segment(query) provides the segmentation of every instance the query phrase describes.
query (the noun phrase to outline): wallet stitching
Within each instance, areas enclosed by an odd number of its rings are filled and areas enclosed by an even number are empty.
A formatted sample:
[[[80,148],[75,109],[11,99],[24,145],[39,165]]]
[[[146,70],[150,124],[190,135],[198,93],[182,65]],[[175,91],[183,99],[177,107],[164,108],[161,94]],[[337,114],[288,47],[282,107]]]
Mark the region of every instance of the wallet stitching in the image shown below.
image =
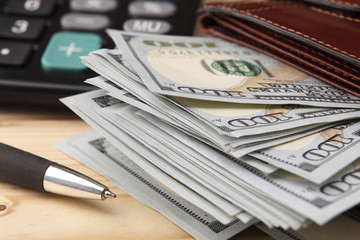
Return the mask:
[[[230,36],[236,37],[237,35],[230,31],[226,29],[221,29],[221,31],[217,31],[214,29],[209,29],[212,34],[216,36],[221,34],[221,35],[225,34],[222,32],[227,32],[226,34]],[[268,49],[270,52],[284,56],[287,59],[289,59],[289,57],[288,57],[281,53],[268,47],[258,43],[256,41],[252,41],[252,43],[258,47]],[[324,75],[324,73],[323,73],[317,69],[310,66],[305,66],[308,68],[320,74]],[[349,85],[349,81],[343,80],[342,83],[347,85],[353,87],[351,81]],[[293,61],[302,64],[298,59],[290,58],[291,61]],[[330,82],[334,84],[336,83]],[[335,71],[332,69],[331,69],[331,70]],[[330,83],[329,81],[328,83]],[[330,85],[332,85],[331,83]]]
[[[330,0],[326,0],[329,2],[333,2],[340,3],[345,5],[356,6],[360,6],[359,4],[347,2],[345,1]]]
[[[330,67],[330,66],[324,64],[317,60],[310,57],[304,55],[288,48],[287,47],[276,44],[279,47],[286,50],[291,52],[296,55],[303,58],[310,60],[310,61],[320,65],[330,70],[334,73],[338,73],[338,74],[351,79],[357,82],[360,81],[353,77]],[[287,39],[282,36],[275,33],[268,31],[267,30],[268,34],[274,35],[281,38],[285,41],[296,45],[304,48],[309,51],[314,53],[315,54],[322,56],[332,61],[334,61],[340,65],[346,68],[349,68],[354,71],[357,72],[356,70],[351,68],[347,66],[342,63],[338,62],[323,55],[321,55],[321,53],[316,52],[313,50],[299,44],[289,39]],[[271,50],[271,48],[267,47],[267,48]],[[296,61],[300,63],[299,61],[295,60]]]
[[[337,64],[339,64],[339,66],[341,66],[351,70],[357,73],[360,73],[357,70],[340,62],[335,59],[329,58],[329,57],[324,55],[320,52],[316,52],[315,50],[311,49],[304,45],[300,45],[300,44],[296,42],[286,38],[285,37],[275,33],[268,31],[267,32],[268,34],[273,35],[280,38],[285,41],[295,45],[303,48],[307,50],[312,53],[325,58],[326,59]],[[301,54],[302,53],[297,53],[294,51],[283,46],[279,45],[279,47],[286,49],[306,58],[310,59],[310,60],[319,64],[326,67],[327,68],[339,73],[356,81],[359,81],[348,75],[337,70],[333,69],[329,66],[326,65],[315,59],[313,59],[311,58]]]
[[[355,58],[359,60],[360,60],[360,58],[355,55],[349,53],[345,51],[333,46],[329,44],[319,40],[315,38],[298,31],[296,31],[285,26],[283,26],[277,23],[275,23],[262,17],[260,17],[249,12],[248,14],[254,17],[262,20],[279,27],[291,32],[293,32],[295,33],[303,36],[317,42],[331,48],[335,50],[337,50],[347,55]],[[267,10],[271,8],[264,9],[266,8],[261,8],[257,9],[253,9],[249,11],[258,11]],[[275,6],[277,7],[272,7],[275,8],[279,8],[279,6]],[[286,7],[281,7],[284,8]]]
[[[286,47],[278,46],[289,51],[297,55],[307,59],[324,67],[334,72],[344,76],[345,77],[349,78],[357,82],[359,81],[359,80],[345,73],[339,71],[330,67],[330,66],[324,64],[317,60],[307,56],[303,55],[302,54],[295,51],[287,48]],[[306,48],[308,50],[316,54],[317,54],[316,52],[310,49]],[[339,63],[341,66],[346,67],[346,66]],[[359,72],[354,69],[351,70],[354,70],[355,72]]]
[[[353,77],[330,67],[330,66],[324,64],[317,60],[310,57],[304,55],[288,48],[282,46],[278,46],[297,55],[307,59],[311,61],[312,62],[316,63],[330,70],[335,73],[337,73],[344,76],[345,77],[349,78],[357,82],[360,81]],[[314,51],[305,47],[305,49],[314,53],[316,54],[318,53]],[[346,67],[348,66],[342,65],[344,64],[339,63],[341,66]],[[359,72],[354,69],[351,70],[354,70],[355,72]],[[300,44],[295,44],[298,45]]]
[[[305,49],[314,54],[324,58],[327,60],[335,63],[342,67],[344,67],[357,73],[359,73],[359,71],[349,66],[344,63],[340,62],[335,59],[333,59],[321,53],[309,48],[308,46],[299,44],[295,41],[294,41],[274,32],[268,31],[270,30],[266,30],[262,29],[267,32],[267,34],[275,36],[282,39],[283,40],[290,43]],[[316,62],[322,65],[325,65],[317,60],[313,59],[312,61]],[[336,70],[333,70],[345,75],[343,76],[348,76]],[[281,47],[283,46],[279,45],[280,47],[285,48],[287,47]],[[300,55],[302,54],[298,53],[296,54]],[[308,58],[310,57],[307,57],[303,55],[304,57]],[[355,79],[354,79],[354,80],[358,81]]]
[[[246,10],[241,10],[225,5],[219,4],[219,7],[244,14],[248,15],[266,22],[273,25],[302,36],[304,37],[312,40],[328,47],[334,50],[340,51],[342,53],[349,56],[358,59],[356,60],[360,60],[358,56],[349,53],[324,42],[317,39],[309,36],[293,29],[288,28],[272,21],[259,16],[252,13],[249,11],[260,11],[278,8],[285,8],[285,6],[262,7],[261,8],[253,9],[245,11]],[[236,4],[228,4],[231,6],[242,5],[238,3]],[[204,8],[209,8],[213,7],[210,4],[209,6],[205,6]],[[287,8],[291,8],[288,5]]]
[[[356,23],[360,23],[360,19],[353,18],[339,14],[338,14],[328,11],[314,7],[311,7],[311,9],[320,13],[326,14],[328,15],[342,19],[343,19],[356,22]]]

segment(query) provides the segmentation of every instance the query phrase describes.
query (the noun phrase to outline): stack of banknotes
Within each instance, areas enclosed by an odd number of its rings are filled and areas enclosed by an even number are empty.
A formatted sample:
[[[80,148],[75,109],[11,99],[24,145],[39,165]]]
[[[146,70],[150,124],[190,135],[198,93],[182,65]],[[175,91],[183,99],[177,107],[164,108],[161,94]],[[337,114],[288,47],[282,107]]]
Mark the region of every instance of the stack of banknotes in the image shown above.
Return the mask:
[[[82,58],[83,63],[100,75],[85,81],[101,89],[61,99],[65,104],[98,131],[89,133],[61,142],[58,147],[106,176],[134,196],[159,211],[198,239],[227,239],[255,222],[266,227],[292,231],[301,229],[312,223],[323,225],[344,212],[360,203],[360,99],[322,82],[270,57],[250,49],[215,38],[164,36],[107,30],[116,45],[116,49],[99,49]]]

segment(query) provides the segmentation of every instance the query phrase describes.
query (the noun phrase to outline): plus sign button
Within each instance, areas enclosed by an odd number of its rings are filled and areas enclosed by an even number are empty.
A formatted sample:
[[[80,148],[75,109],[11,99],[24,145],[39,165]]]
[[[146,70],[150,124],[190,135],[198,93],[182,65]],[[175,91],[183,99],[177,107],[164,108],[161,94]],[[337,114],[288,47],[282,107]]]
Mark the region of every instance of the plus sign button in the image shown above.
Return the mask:
[[[85,56],[90,52],[99,49],[101,46],[101,37],[96,34],[90,33],[68,32],[64,31],[62,32],[58,32],[53,35],[46,48],[43,54],[41,61],[42,66],[44,70],[49,71],[81,71],[86,69],[86,66],[81,63],[80,56]]]

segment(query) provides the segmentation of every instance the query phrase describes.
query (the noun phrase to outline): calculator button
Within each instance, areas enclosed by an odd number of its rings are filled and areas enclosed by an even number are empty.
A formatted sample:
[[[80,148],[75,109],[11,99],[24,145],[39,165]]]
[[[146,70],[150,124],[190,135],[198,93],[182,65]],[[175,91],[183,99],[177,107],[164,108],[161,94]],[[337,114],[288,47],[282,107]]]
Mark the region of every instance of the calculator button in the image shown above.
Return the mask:
[[[56,0],[19,0],[15,1],[7,1],[6,6],[5,4],[4,11],[7,13],[26,15],[43,16],[47,16],[51,14],[56,4]]]
[[[29,56],[31,52],[32,48],[31,44],[27,43],[19,43],[7,41],[1,41],[0,39],[0,65],[6,65],[19,66],[24,65]]]
[[[117,1],[115,0],[71,0],[70,3],[71,10],[78,11],[98,12],[107,12],[115,10],[117,7]]]
[[[155,17],[162,18],[174,15],[177,9],[176,5],[174,3],[165,1],[134,1],[129,4],[128,9],[129,14],[134,17]]]
[[[82,71],[88,68],[83,64],[81,62],[80,56],[86,55],[90,52],[99,49],[101,46],[101,39],[99,35],[91,33],[67,32],[59,32],[54,34],[50,40],[42,57],[41,62],[43,69],[50,71],[56,70],[63,71]]]
[[[69,13],[62,16],[61,21],[61,25],[63,29],[74,30],[81,30],[94,31],[101,30],[105,28],[110,25],[110,20],[107,16],[98,14],[73,13]]]
[[[125,31],[140,32],[158,34],[163,34],[167,33],[171,30],[171,26],[168,22],[161,20],[138,19],[137,19],[129,19],[123,24],[123,28]]]
[[[0,37],[12,38],[21,39],[37,39],[40,35],[44,27],[44,21],[39,19],[34,19],[18,17],[3,16],[0,16]]]

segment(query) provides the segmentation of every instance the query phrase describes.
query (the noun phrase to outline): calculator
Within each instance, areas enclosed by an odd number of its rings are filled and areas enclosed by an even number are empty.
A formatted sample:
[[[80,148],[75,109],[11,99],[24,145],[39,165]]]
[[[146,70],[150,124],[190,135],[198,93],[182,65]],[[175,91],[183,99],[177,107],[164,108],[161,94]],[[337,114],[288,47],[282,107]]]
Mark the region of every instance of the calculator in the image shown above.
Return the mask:
[[[85,67],[81,62],[80,57],[100,48],[114,48],[114,44],[105,32],[105,28],[111,28],[128,31],[158,34],[185,35],[193,35],[196,18],[196,13],[201,0],[153,0],[149,1],[143,0],[0,0],[0,103],[10,103],[61,106],[59,98],[95,89],[84,82],[87,78],[94,77],[95,73]]]

